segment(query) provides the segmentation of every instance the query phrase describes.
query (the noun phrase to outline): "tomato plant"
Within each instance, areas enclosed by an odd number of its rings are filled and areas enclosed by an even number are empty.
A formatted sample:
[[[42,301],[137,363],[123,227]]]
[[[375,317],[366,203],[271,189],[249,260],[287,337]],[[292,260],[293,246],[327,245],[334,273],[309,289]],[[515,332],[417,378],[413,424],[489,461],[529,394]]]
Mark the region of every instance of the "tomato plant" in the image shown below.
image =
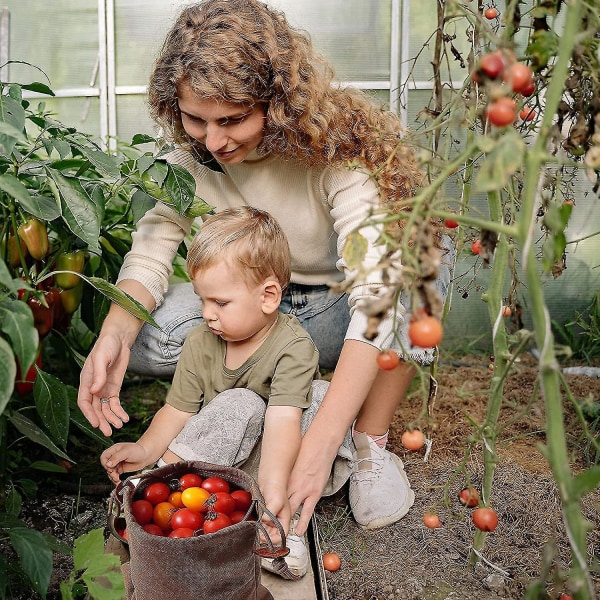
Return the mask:
[[[530,121],[534,120],[536,116],[536,112],[531,107],[525,106],[520,110],[519,115],[522,121]]]
[[[334,572],[340,569],[341,565],[341,560],[338,554],[334,552],[330,552],[323,554],[322,559],[324,569],[331,572]]]
[[[459,501],[464,505],[470,507],[476,507],[479,503],[479,493],[477,489],[473,487],[464,487],[459,493]]]
[[[143,494],[143,498],[148,501],[154,505],[167,501],[168,498],[171,493],[169,486],[163,482],[154,482],[144,489]]]
[[[524,89],[528,91],[533,81],[533,74],[530,67],[522,63],[516,62],[508,67],[504,73],[504,80],[511,88],[513,92],[518,93],[523,92]]]
[[[442,524],[438,516],[438,515],[430,513],[425,513],[423,519],[423,523],[429,528],[433,529],[442,527]]]
[[[480,60],[480,69],[486,76],[492,79],[498,78],[504,71],[506,64],[500,52],[493,52],[482,56]]]
[[[228,482],[223,479],[219,477],[209,477],[202,482],[201,487],[211,493],[222,492],[230,492],[230,486]]]
[[[402,445],[409,450],[414,451],[421,449],[425,443],[425,436],[419,429],[415,429],[411,431],[407,430],[402,434],[401,441]]]
[[[482,531],[491,532],[495,530],[498,524],[498,518],[496,512],[492,508],[486,507],[481,507],[474,510],[472,514],[472,520],[475,526]]]
[[[496,8],[492,7],[489,7],[484,11],[484,15],[488,20],[492,20],[498,17],[499,16],[499,12]]]
[[[378,367],[382,370],[392,370],[396,368],[400,363],[400,359],[397,353],[391,349],[387,349],[379,353],[376,359]]]
[[[229,516],[223,513],[214,512],[210,511],[206,515],[203,528],[206,534],[214,533],[233,524]]]
[[[408,335],[412,344],[423,348],[431,348],[440,344],[443,337],[443,329],[440,321],[436,318],[432,316],[418,316],[412,318],[408,331]]]

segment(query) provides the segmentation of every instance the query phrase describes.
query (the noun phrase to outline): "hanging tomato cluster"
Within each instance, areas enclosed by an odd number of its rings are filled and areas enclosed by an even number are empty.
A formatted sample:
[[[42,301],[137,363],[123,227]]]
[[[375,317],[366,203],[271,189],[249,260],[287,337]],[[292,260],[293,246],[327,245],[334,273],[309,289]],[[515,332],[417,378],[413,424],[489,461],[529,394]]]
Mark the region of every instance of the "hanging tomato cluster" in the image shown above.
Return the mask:
[[[523,121],[532,121],[535,117],[535,112],[528,104],[523,104],[519,112],[519,104],[513,95],[517,95],[524,99],[533,95],[536,89],[533,72],[529,66],[517,61],[515,56],[510,50],[503,51],[500,50],[483,55],[480,59],[476,69],[471,76],[473,82],[488,86],[488,95],[490,100],[486,109],[486,117],[489,123],[498,127],[502,127],[514,124],[519,113]]]
[[[257,518],[252,509],[252,496],[248,491],[236,488],[224,479],[216,476],[204,478],[195,473],[188,473],[169,482],[155,481],[136,494],[132,503],[132,515],[136,522],[141,525],[146,532],[155,535],[173,538],[183,538],[213,533],[244,520]],[[122,538],[127,539],[127,530],[117,531]]]

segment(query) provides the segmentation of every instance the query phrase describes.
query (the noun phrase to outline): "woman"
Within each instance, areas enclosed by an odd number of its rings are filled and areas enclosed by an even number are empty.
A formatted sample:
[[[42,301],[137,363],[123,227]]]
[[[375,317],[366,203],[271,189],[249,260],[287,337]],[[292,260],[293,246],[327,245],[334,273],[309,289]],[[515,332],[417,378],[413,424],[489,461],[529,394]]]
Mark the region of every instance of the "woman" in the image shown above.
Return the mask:
[[[406,308],[399,304],[378,324],[377,331],[366,337],[368,317],[360,308],[382,297],[388,280],[378,266],[387,249],[377,242],[383,229],[381,205],[406,205],[423,178],[410,148],[398,143],[403,133],[397,115],[377,108],[364,93],[332,84],[333,70],[314,50],[307,35],[292,28],[283,16],[258,0],[208,0],[184,9],[174,24],[155,63],[148,90],[151,113],[167,139],[177,146],[168,159],[189,169],[196,181],[196,194],[218,210],[247,204],[272,213],[287,234],[292,256],[292,280],[280,310],[294,313],[312,336],[320,352],[321,366],[336,369],[320,410],[304,436],[288,489],[292,512],[303,506],[295,531],[304,534],[315,506],[326,488],[337,451],[351,425],[354,444],[351,474],[337,474],[336,486],[350,475],[349,497],[355,520],[366,529],[396,523],[411,507],[415,498],[399,458],[385,449],[388,429],[398,403],[403,399],[416,369],[407,361],[392,371],[380,371],[375,360],[382,348],[390,346],[403,356],[425,363],[432,357],[420,348],[412,349],[406,335]],[[118,398],[125,370],[162,376],[172,375],[185,335],[202,317],[190,284],[167,286],[179,242],[189,233],[193,222],[160,203],[140,220],[117,284],[152,311],[163,332],[145,326],[117,306],[112,306],[82,371],[78,403],[88,420],[106,435],[129,419]],[[349,270],[342,254],[347,238],[358,229],[369,245],[364,262],[366,276]],[[328,283],[353,280],[349,293],[331,293]],[[442,295],[448,290],[449,270],[443,268],[437,283]]]

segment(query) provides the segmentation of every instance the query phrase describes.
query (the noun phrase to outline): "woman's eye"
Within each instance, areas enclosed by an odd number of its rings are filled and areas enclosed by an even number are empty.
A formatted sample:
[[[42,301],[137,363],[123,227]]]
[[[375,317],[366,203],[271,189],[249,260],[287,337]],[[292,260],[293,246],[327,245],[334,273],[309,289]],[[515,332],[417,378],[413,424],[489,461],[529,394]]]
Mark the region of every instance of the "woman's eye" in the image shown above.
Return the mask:
[[[218,307],[222,307],[226,306],[227,302],[216,302],[216,304]]]

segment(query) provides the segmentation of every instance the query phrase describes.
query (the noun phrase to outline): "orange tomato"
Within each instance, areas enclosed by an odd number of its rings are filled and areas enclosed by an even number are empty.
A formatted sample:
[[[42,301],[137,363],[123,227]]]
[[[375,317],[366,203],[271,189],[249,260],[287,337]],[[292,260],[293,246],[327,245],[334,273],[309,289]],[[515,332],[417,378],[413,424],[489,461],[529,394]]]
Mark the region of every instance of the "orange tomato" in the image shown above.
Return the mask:
[[[181,498],[182,494],[183,493],[179,491],[175,491],[170,494],[167,500],[167,501],[171,503],[177,508],[182,508],[185,506],[184,505]]]
[[[152,521],[162,529],[166,530],[170,529],[171,525],[171,520],[172,516],[175,512],[177,510],[175,506],[169,502],[165,501],[157,504],[154,508]]]
[[[406,431],[402,434],[401,441],[403,446],[409,450],[414,451],[418,450],[424,446],[425,442],[425,436],[419,429],[415,429],[411,431]]]
[[[341,560],[338,554],[334,552],[330,552],[322,555],[323,564],[324,568],[328,571],[337,571],[341,566]]]
[[[206,500],[211,497],[211,493],[203,488],[194,486],[186,489],[181,493],[181,500],[185,507],[198,511],[202,511],[208,508],[205,504]]]
[[[439,518],[436,514],[426,513],[423,518],[423,523],[428,527],[432,529],[442,527],[442,524]]]

